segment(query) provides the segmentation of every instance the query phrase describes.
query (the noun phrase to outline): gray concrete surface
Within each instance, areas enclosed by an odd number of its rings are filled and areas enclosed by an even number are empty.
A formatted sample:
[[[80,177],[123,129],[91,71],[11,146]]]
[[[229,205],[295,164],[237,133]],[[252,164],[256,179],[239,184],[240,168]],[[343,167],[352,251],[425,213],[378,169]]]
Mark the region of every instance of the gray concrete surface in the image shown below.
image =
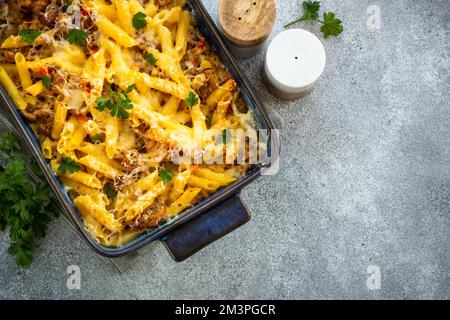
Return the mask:
[[[96,255],[60,220],[52,224],[48,235],[37,252],[31,270],[17,269],[13,258],[6,253],[7,236],[2,235],[0,245],[0,298],[91,298],[162,299],[307,298],[375,298],[450,298],[450,96],[449,59],[450,0],[405,1],[329,0],[322,2],[325,8],[336,11],[345,23],[345,33],[340,37],[324,41],[328,57],[326,72],[310,96],[300,101],[285,104],[268,94],[261,82],[263,54],[240,63],[269,108],[278,112],[284,124],[282,132],[283,147],[281,169],[278,175],[261,179],[244,190],[242,197],[254,216],[247,225],[180,264],[174,263],[160,243],[152,244],[127,273],[120,274]],[[284,23],[297,17],[301,1],[279,1],[278,23],[273,34],[280,32]],[[381,31],[368,32],[366,9],[373,3],[381,9]],[[70,265],[79,265],[82,273],[81,290],[68,290],[66,269]],[[381,271],[381,290],[368,290],[366,285],[368,265],[377,265]],[[204,1],[214,17],[219,0]],[[306,28],[318,34],[318,26],[302,24]]]

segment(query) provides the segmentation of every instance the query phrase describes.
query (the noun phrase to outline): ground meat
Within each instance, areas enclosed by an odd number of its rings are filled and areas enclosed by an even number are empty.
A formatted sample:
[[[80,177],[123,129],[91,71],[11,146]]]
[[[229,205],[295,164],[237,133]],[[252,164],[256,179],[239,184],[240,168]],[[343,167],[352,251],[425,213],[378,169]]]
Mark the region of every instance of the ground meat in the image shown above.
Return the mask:
[[[143,157],[137,150],[125,150],[121,152],[121,164],[123,168],[124,172],[125,172],[129,174],[135,172],[133,173],[138,173],[147,171],[149,167],[148,160]]]
[[[21,10],[27,12],[31,12],[35,14],[44,10],[48,5],[48,1],[44,0],[19,0],[15,2],[17,2]]]
[[[158,7],[165,8],[171,8],[175,6],[180,5],[182,2],[182,0],[156,0],[155,3]]]
[[[119,190],[120,190],[129,185],[130,185],[138,180],[144,172],[148,172],[149,168],[149,160],[146,158],[136,150],[124,150],[120,152],[118,160],[120,161],[122,168],[125,173],[125,175],[121,177],[114,182],[114,187]]]
[[[11,63],[11,64],[15,63],[14,57],[15,55],[15,51],[13,50],[2,50],[0,51],[3,57],[2,60],[3,61],[6,63]]]
[[[43,136],[48,136],[51,134],[53,123],[49,118],[47,121],[44,118],[43,120],[39,120],[39,121],[40,122],[36,123],[36,127],[38,134],[45,135]]]
[[[139,180],[140,176],[140,175],[129,174],[125,174],[114,181],[113,185],[116,190],[120,191],[124,188],[130,185]]]
[[[56,92],[60,92],[61,87],[62,88],[63,88],[67,81],[68,77],[68,72],[63,70],[58,69],[52,67],[48,68],[52,78],[52,87],[55,88],[59,88],[59,90]]]
[[[57,23],[57,18],[62,14],[60,11],[60,6],[55,2],[57,1],[53,0],[45,9],[45,11],[37,13],[36,17],[43,25],[49,29],[51,29],[55,27]]]
[[[167,209],[165,205],[158,202],[156,202],[143,212],[139,217],[132,221],[128,223],[129,227],[134,230],[143,230],[155,228],[161,225],[165,222],[169,220],[167,213]]]

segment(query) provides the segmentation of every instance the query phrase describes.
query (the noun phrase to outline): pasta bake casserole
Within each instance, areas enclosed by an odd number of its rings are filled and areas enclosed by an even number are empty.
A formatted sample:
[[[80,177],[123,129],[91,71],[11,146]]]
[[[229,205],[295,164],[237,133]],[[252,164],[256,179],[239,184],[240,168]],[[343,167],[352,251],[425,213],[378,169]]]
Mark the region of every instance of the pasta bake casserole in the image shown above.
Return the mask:
[[[199,31],[184,0],[9,0],[1,31],[0,81],[39,139],[44,155],[72,198],[89,232],[104,246],[119,247],[146,231],[156,228],[245,174],[251,166],[251,141],[257,141],[254,121],[231,76]]]

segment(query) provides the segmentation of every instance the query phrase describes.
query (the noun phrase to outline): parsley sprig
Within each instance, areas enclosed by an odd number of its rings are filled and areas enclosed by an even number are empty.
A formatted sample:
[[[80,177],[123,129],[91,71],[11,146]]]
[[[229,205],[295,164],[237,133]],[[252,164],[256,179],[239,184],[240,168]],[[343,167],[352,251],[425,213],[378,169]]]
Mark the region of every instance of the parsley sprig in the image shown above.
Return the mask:
[[[109,197],[107,198],[113,199],[117,197],[118,193],[119,192],[110,185],[111,184],[106,184],[103,189],[104,193]]]
[[[0,138],[0,150],[4,166],[0,168],[0,230],[4,231],[9,225],[9,232],[11,243],[7,252],[15,256],[17,265],[25,267],[29,267],[32,263],[33,251],[37,246],[38,240],[44,237],[46,233],[48,223],[58,215],[52,206],[49,186],[44,182],[37,183],[29,178],[26,168],[29,167],[33,169],[33,173],[39,177],[43,176],[37,165],[32,158],[27,158],[19,159],[18,154],[21,149],[20,145],[11,133],[7,133]]]
[[[159,175],[165,184],[166,184],[172,180],[173,176],[173,172],[169,169],[160,169],[159,171]]]
[[[188,97],[185,101],[188,106],[192,109],[192,107],[193,107],[199,103],[199,99],[196,93],[192,91],[190,91],[188,95]]]
[[[98,134],[96,134],[92,137],[92,141],[94,144],[99,143],[101,143],[101,138],[100,134],[96,133]]]
[[[35,42],[33,41],[43,33],[39,31],[32,29],[24,29],[20,30],[19,34],[21,38],[20,40],[23,42],[30,43]]]
[[[42,79],[44,87],[48,89],[49,89],[51,85],[52,79],[50,76],[46,75],[44,75],[43,79]]]
[[[125,92],[118,92],[114,91],[110,88],[110,92],[109,97],[103,98],[99,98],[95,101],[97,105],[96,109],[100,111],[107,109],[109,109],[111,116],[116,117],[123,119],[128,119],[129,115],[128,111],[134,107],[131,101],[128,97],[127,94],[134,90],[134,85],[130,85]]]
[[[303,16],[296,20],[284,26],[286,28],[295,24],[299,22],[306,21],[315,21],[321,23],[322,25],[320,29],[325,39],[331,36],[337,36],[341,34],[344,30],[341,20],[337,19],[335,13],[331,12],[327,12],[323,13],[323,20],[319,19],[320,1],[303,1],[302,5],[303,11]]]
[[[68,33],[68,40],[70,44],[75,44],[81,47],[84,47],[86,42],[87,36],[87,32],[81,29],[70,29]]]
[[[137,12],[133,17],[132,20],[132,24],[135,29],[142,29],[146,27],[147,26],[147,22],[146,19],[147,15],[145,13],[141,12]]]
[[[158,59],[156,59],[152,53],[148,53],[146,56],[147,63],[148,61],[149,63],[154,65],[155,64],[157,63]]]
[[[69,172],[72,174],[81,169],[79,164],[76,161],[69,157],[62,157],[60,165],[57,171],[64,175],[65,174]]]

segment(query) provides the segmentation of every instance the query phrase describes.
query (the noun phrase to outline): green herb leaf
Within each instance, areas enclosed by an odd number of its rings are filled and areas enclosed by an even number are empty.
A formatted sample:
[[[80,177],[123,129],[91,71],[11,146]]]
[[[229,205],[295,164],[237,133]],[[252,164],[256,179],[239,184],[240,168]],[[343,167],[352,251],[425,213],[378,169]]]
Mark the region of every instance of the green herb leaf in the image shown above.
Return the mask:
[[[0,139],[0,151],[2,151],[8,153],[12,153],[20,150],[21,149],[20,145],[17,140],[17,139],[12,133],[8,132],[3,135]]]
[[[153,65],[157,63],[158,59],[156,59],[152,53],[148,53],[146,56],[146,60],[151,64],[153,64]]]
[[[134,107],[130,99],[128,98],[127,93],[131,92],[134,88],[134,85],[130,85],[124,93],[120,92],[116,92],[110,89],[110,96],[106,98],[99,98],[95,101],[97,105],[96,109],[100,111],[107,109],[109,109],[111,116],[116,117],[123,119],[128,119],[129,115],[128,111]]]
[[[109,98],[97,98],[95,101],[97,105],[96,109],[100,111],[102,111],[106,108],[111,108],[109,107],[110,103],[111,103]]]
[[[79,47],[84,47],[86,42],[87,34],[84,30],[80,29],[70,29],[68,33],[68,40],[70,44],[75,44],[81,46]]]
[[[42,79],[44,87],[46,87],[48,89],[50,88],[52,80],[50,76],[46,75],[44,75],[43,79]]]
[[[198,104],[199,103],[199,99],[195,92],[191,91],[190,90],[188,97],[185,101],[187,105],[191,108]]]
[[[327,12],[323,14],[323,18],[324,20],[320,30],[321,30],[325,39],[326,39],[331,36],[336,36],[340,35],[343,31],[344,29],[342,23],[343,22],[335,17],[335,13],[331,12]]]
[[[98,133],[96,134],[92,137],[92,142],[95,143],[100,143],[101,141],[101,137]]]
[[[128,86],[125,92],[127,94],[133,91],[134,89],[135,91],[135,84],[132,84]]]
[[[146,19],[147,15],[146,14],[142,12],[138,12],[133,16],[132,23],[134,28],[137,29],[141,29],[146,27],[147,26],[147,22]]]
[[[16,259],[16,264],[19,266],[27,267],[31,266],[32,260],[32,250],[26,245],[21,245],[18,243],[13,243],[8,250],[8,254],[15,255]]]
[[[21,30],[20,30],[19,34],[21,37],[21,41],[29,43],[35,42],[33,41],[43,33],[41,32],[36,30],[30,29],[23,29]]]
[[[118,191],[113,188],[110,184],[106,184],[103,189],[104,193],[109,197],[107,198],[113,199],[117,197]]]
[[[126,111],[133,108],[133,106],[132,102],[128,99],[124,100],[122,99],[116,103],[111,105],[110,112],[111,115],[122,119],[128,119],[130,114]]]
[[[79,164],[74,160],[69,157],[64,157],[61,159],[61,163],[57,171],[64,175],[65,174],[69,171],[72,175],[75,172],[80,170],[81,169]]]
[[[316,1],[304,1],[302,4],[303,12],[304,14],[302,18],[304,20],[313,20],[319,18],[320,2]]]
[[[73,2],[73,0],[67,0],[66,4],[63,8],[63,11],[66,12],[67,12],[70,6],[72,6]]]
[[[28,158],[20,152],[20,156],[25,158],[19,158],[15,151],[20,151],[22,148],[10,133],[3,135],[0,139],[0,146],[2,153],[2,159],[5,163],[4,168],[0,167],[0,230],[5,230],[6,226],[9,226],[9,235],[11,244],[7,252],[15,256],[17,265],[27,267],[32,263],[32,254],[34,249],[37,245],[37,241],[45,235],[48,224],[57,214],[52,207],[52,202],[50,196],[50,187],[44,182],[40,183],[30,179],[27,174],[27,167],[33,168],[38,166],[32,157]]]
[[[302,21],[315,21],[323,25],[320,29],[325,39],[329,38],[331,36],[337,36],[341,34],[344,29],[342,23],[342,21],[336,18],[335,13],[331,12],[325,12],[323,15],[323,21],[319,20],[320,2],[316,1],[303,1],[302,5],[303,11],[303,15],[298,19],[284,26],[287,27]]]
[[[173,176],[173,172],[169,169],[160,169],[159,172],[159,174],[162,179],[164,183],[165,184],[166,184],[172,180]]]
[[[209,129],[210,126],[211,128],[212,117],[211,115],[207,115],[205,118],[205,123]]]

